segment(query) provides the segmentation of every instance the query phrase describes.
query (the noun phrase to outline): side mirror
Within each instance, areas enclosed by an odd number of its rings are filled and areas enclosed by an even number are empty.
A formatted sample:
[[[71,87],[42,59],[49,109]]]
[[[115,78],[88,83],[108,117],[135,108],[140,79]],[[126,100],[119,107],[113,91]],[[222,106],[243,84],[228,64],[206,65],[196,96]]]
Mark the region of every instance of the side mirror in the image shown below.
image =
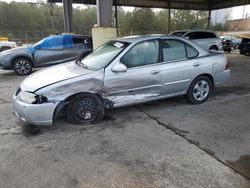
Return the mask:
[[[188,36],[183,37],[188,40],[191,38]]]
[[[41,45],[39,44],[33,47],[37,50],[41,50]]]
[[[112,68],[112,71],[115,72],[126,72],[127,70],[127,69],[126,65],[123,64],[119,62],[120,63],[115,64]]]

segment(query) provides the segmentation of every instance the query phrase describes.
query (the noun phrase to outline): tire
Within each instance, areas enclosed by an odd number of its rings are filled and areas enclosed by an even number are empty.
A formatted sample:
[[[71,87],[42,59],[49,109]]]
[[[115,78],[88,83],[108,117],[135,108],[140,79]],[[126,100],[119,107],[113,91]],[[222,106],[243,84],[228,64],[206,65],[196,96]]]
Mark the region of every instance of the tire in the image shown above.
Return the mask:
[[[200,104],[206,102],[212,90],[212,83],[210,79],[208,77],[204,76],[199,76],[201,77],[197,77],[191,84],[189,88],[186,96],[189,102],[193,104]]]
[[[209,50],[218,51],[218,47],[216,46],[211,46],[209,49]]]
[[[0,48],[0,52],[11,49],[12,48],[8,46],[4,46]]]
[[[239,44],[235,44],[234,49],[239,49]]]
[[[77,95],[72,98],[67,106],[66,111],[66,116],[68,121],[72,124],[81,125],[85,125],[97,123],[101,121],[103,119],[104,115],[104,107],[101,99],[97,96],[93,94],[83,93],[84,94]]]
[[[26,58],[19,58],[15,60],[13,64],[13,66],[14,72],[15,72],[20,75],[28,75],[32,73],[33,66],[32,65],[31,61]]]

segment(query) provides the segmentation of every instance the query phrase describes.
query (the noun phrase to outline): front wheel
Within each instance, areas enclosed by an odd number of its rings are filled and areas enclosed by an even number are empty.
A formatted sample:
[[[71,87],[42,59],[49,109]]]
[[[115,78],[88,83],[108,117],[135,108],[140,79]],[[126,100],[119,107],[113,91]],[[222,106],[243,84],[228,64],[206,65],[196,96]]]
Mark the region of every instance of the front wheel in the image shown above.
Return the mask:
[[[188,90],[187,95],[187,99],[193,104],[200,104],[206,102],[208,98],[212,89],[212,84],[209,78],[205,76],[201,76],[197,78],[196,78],[191,84]]]
[[[93,94],[89,94],[85,93],[83,94],[77,95],[71,99],[70,103],[67,107],[66,112],[66,116],[69,122],[73,124],[82,125],[91,124],[100,122],[103,118],[104,114],[104,107],[102,102],[100,98]]]
[[[245,54],[246,56],[250,56],[250,52],[246,52]]]
[[[32,63],[26,58],[19,58],[15,60],[13,64],[13,68],[16,73],[20,75],[29,75],[32,71]]]

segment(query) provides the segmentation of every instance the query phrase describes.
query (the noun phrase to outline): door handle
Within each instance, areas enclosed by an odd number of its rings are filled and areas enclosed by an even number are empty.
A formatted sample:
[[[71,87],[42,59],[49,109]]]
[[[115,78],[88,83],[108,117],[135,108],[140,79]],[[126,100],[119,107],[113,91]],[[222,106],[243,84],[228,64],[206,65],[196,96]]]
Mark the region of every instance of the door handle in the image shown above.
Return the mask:
[[[200,65],[201,63],[200,62],[196,62],[192,65],[195,67],[201,66]]]
[[[151,70],[151,74],[155,75],[153,74],[157,74],[161,71],[157,70],[153,70],[152,72]]]

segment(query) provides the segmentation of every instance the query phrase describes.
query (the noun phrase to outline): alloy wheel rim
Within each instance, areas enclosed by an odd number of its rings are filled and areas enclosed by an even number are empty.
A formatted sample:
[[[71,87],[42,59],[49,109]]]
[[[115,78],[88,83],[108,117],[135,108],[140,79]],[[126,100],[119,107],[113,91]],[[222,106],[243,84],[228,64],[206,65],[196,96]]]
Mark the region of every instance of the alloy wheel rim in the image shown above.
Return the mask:
[[[15,68],[15,69],[19,74],[24,75],[30,72],[31,67],[30,65],[27,61],[23,60],[20,60],[16,63]]]
[[[193,91],[193,98],[194,96],[195,100],[200,101],[205,100],[209,93],[209,86],[208,82],[204,80],[201,80],[195,84]]]

